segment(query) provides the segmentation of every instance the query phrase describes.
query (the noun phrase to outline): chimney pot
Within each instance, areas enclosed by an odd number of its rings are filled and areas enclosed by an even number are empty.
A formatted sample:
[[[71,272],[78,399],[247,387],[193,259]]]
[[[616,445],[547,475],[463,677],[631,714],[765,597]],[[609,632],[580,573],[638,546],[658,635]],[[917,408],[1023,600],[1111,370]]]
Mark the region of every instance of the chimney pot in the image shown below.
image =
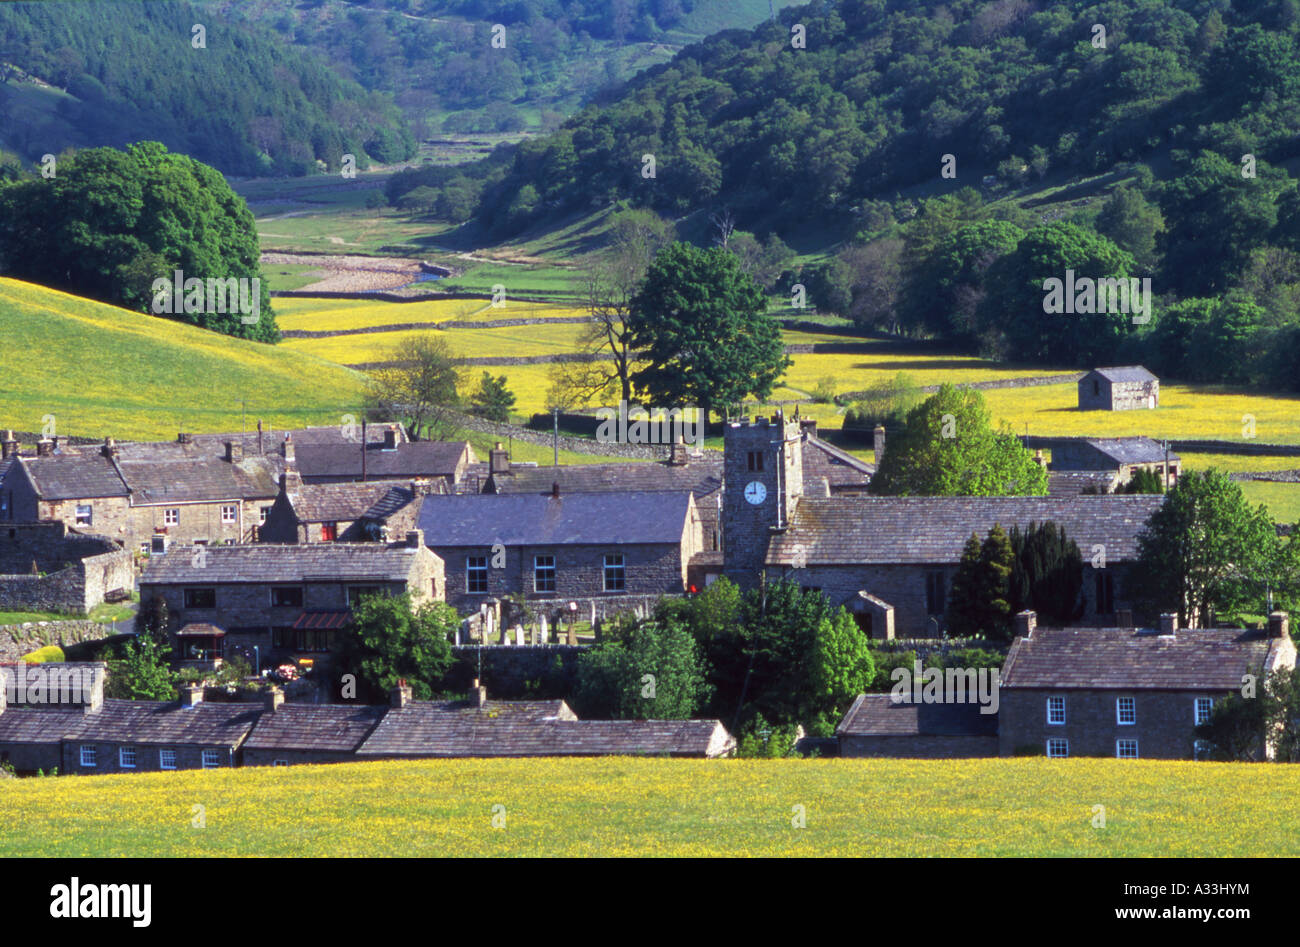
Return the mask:
[[[686,444],[684,442],[683,438],[679,435],[675,440],[670,449],[669,462],[671,466],[686,466],[689,462],[689,457]]]
[[[1162,613],[1159,617],[1159,633],[1164,636],[1173,635],[1176,633],[1178,626],[1178,619],[1176,614],[1172,613]]]
[[[178,443],[183,444],[192,444],[192,433],[182,431],[178,433]]]
[[[106,437],[101,450],[103,456],[110,458],[116,455],[117,451],[115,439],[111,437]]]
[[[397,450],[397,431],[393,425],[388,425],[384,432],[384,450]]]
[[[390,692],[390,707],[397,709],[401,709],[408,705],[412,700],[412,689],[403,678],[398,683]]]
[[[885,447],[886,430],[883,425],[879,424],[874,429],[873,436],[874,462],[878,467],[881,463]]]
[[[469,699],[471,704],[476,707],[481,708],[487,703],[487,690],[485,686],[481,685],[480,680],[475,678],[469,691]]]
[[[508,473],[510,469],[510,457],[508,452],[504,450],[501,442],[497,442],[494,449],[489,452],[489,469],[491,474]]]
[[[265,709],[269,712],[274,712],[284,703],[285,695],[283,689],[277,686],[271,686],[267,691],[264,699],[265,705]]]
[[[53,451],[53,442],[47,438],[42,438],[37,443],[37,457],[47,457],[52,455]]]
[[[422,529],[415,529],[406,532],[406,542],[409,547],[418,549],[424,545],[424,533]]]
[[[16,454],[18,450],[18,443],[13,434],[13,430],[7,430],[4,434],[3,441],[0,441],[0,459],[7,459]]]
[[[551,495],[553,499],[558,499],[560,495],[560,486],[558,481],[553,481],[552,488],[552,493]]]
[[[282,456],[286,464],[295,464],[295,450],[291,434],[286,434],[282,442],[281,449]]]
[[[193,707],[203,702],[204,694],[204,690],[203,686],[196,684],[183,685],[179,688],[180,696],[180,702],[182,707]]]
[[[1037,618],[1035,610],[1024,610],[1016,614],[1015,619],[1015,632],[1017,636],[1025,638],[1032,638],[1033,634],[1036,629],[1036,620]]]
[[[226,460],[231,463],[240,463],[243,459],[243,442],[231,440],[225,442]]]
[[[1283,611],[1274,611],[1268,615],[1268,629],[1270,638],[1283,639],[1289,637],[1289,617],[1287,612]]]

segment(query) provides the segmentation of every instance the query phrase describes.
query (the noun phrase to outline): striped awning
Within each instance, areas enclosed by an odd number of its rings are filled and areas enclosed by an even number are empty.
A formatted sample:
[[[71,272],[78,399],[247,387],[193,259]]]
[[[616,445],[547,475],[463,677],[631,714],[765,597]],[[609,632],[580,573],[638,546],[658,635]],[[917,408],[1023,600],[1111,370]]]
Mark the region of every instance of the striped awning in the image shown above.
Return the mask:
[[[351,611],[344,609],[339,610],[306,610],[297,618],[291,627],[297,629],[325,630],[343,628],[351,619]]]

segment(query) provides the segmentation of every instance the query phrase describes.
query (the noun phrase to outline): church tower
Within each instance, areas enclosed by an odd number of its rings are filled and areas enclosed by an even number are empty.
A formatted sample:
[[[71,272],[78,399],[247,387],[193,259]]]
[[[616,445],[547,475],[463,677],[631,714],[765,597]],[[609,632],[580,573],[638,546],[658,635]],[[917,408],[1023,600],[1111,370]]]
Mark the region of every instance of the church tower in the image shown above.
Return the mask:
[[[798,420],[787,421],[782,411],[773,416],[728,422],[724,432],[724,482],[723,527],[724,575],[744,589],[756,585],[765,561],[769,541],[772,535],[787,528],[803,490],[802,437]]]

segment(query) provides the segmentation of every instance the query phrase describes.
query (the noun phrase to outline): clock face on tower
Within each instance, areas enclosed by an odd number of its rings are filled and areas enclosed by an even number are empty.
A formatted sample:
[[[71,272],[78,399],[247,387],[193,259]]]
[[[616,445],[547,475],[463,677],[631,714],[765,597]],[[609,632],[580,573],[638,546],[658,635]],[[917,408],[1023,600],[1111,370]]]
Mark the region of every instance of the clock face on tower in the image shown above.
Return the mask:
[[[744,488],[744,496],[747,501],[754,505],[759,505],[763,503],[766,497],[766,488],[764,484],[758,481],[752,481]]]

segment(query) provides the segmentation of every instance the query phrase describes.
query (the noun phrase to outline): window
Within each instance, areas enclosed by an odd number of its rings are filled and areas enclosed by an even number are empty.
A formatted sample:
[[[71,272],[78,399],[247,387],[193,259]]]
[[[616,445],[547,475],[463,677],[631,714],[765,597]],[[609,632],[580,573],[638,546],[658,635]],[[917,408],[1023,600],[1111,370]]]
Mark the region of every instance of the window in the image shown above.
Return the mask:
[[[535,592],[556,592],[556,572],[554,556],[534,556],[534,586]]]
[[[1137,759],[1139,755],[1138,752],[1138,741],[1134,739],[1122,739],[1116,741],[1116,757],[1120,759]]]
[[[430,578],[430,594],[432,598],[436,599],[438,595],[437,580],[436,578]]]
[[[764,456],[762,452],[758,451],[750,451],[747,455],[747,468],[749,472],[762,472],[764,469]]]
[[[1095,576],[1095,609],[1097,614],[1113,614],[1115,610],[1113,575],[1099,570]]]
[[[337,522],[323,522],[320,528],[320,541],[325,542],[332,542],[337,540],[338,526]]]
[[[179,508],[170,508],[164,510],[164,524],[168,526],[177,525],[179,524]]]
[[[604,591],[611,592],[624,591],[626,578],[625,567],[625,559],[623,554],[609,554],[604,556]]]
[[[277,626],[272,628],[272,647],[282,649],[291,649],[295,647],[296,642],[295,631],[292,627],[284,626]]]
[[[75,514],[75,526],[88,526],[92,525],[92,519],[93,509],[91,504],[77,504]]]
[[[1093,387],[1093,396],[1100,396],[1100,387],[1099,380],[1094,379],[1092,383]]]
[[[466,560],[466,592],[470,594],[484,594],[488,592],[488,561],[486,556],[468,556]]]
[[[287,760],[282,759],[273,760],[272,766],[288,766],[289,764]]]
[[[1208,723],[1211,717],[1214,702],[1212,698],[1204,697],[1197,697],[1194,702],[1194,723],[1199,726]]]
[[[232,524],[237,522],[238,516],[238,509],[237,505],[230,504],[221,506],[221,522],[227,524]]]
[[[203,768],[215,768],[221,766],[221,754],[220,750],[212,749],[204,749],[202,752],[202,764]]]
[[[926,573],[926,607],[928,615],[939,615],[945,613],[945,599],[944,576],[943,572],[935,571]]]
[[[324,629],[294,629],[294,649],[301,652],[325,652],[330,650],[331,636],[331,631]]]
[[[124,746],[119,748],[119,764],[120,768],[136,768],[136,749],[132,746]]]
[[[94,745],[82,745],[80,748],[80,765],[83,767],[97,767],[97,747]]]
[[[1068,758],[1068,740],[1059,738],[1052,738],[1047,741],[1047,756],[1050,758]]]
[[[215,608],[215,588],[185,588],[184,593],[184,607],[206,609]]]
[[[159,749],[159,763],[160,769],[166,769],[171,770],[176,768],[176,753],[174,749]]]
[[[168,547],[167,536],[163,535],[155,535],[151,537],[151,554],[166,554]]]
[[[1131,697],[1121,697],[1116,699],[1116,705],[1117,723],[1123,725],[1131,725],[1136,724],[1135,699]]]
[[[150,543],[146,541],[139,544],[139,552],[143,555],[148,555],[150,552]]]
[[[277,607],[301,607],[305,598],[302,587],[272,587],[271,592],[271,605]]]
[[[1066,723],[1066,717],[1065,698],[1062,696],[1053,696],[1047,698],[1047,724],[1060,725]]]
[[[266,522],[271,506],[261,506],[259,509],[259,523],[263,524]]]
[[[347,593],[347,598],[349,607],[355,606],[363,596],[376,595],[380,593],[381,589],[376,586],[358,586],[348,588]]]

